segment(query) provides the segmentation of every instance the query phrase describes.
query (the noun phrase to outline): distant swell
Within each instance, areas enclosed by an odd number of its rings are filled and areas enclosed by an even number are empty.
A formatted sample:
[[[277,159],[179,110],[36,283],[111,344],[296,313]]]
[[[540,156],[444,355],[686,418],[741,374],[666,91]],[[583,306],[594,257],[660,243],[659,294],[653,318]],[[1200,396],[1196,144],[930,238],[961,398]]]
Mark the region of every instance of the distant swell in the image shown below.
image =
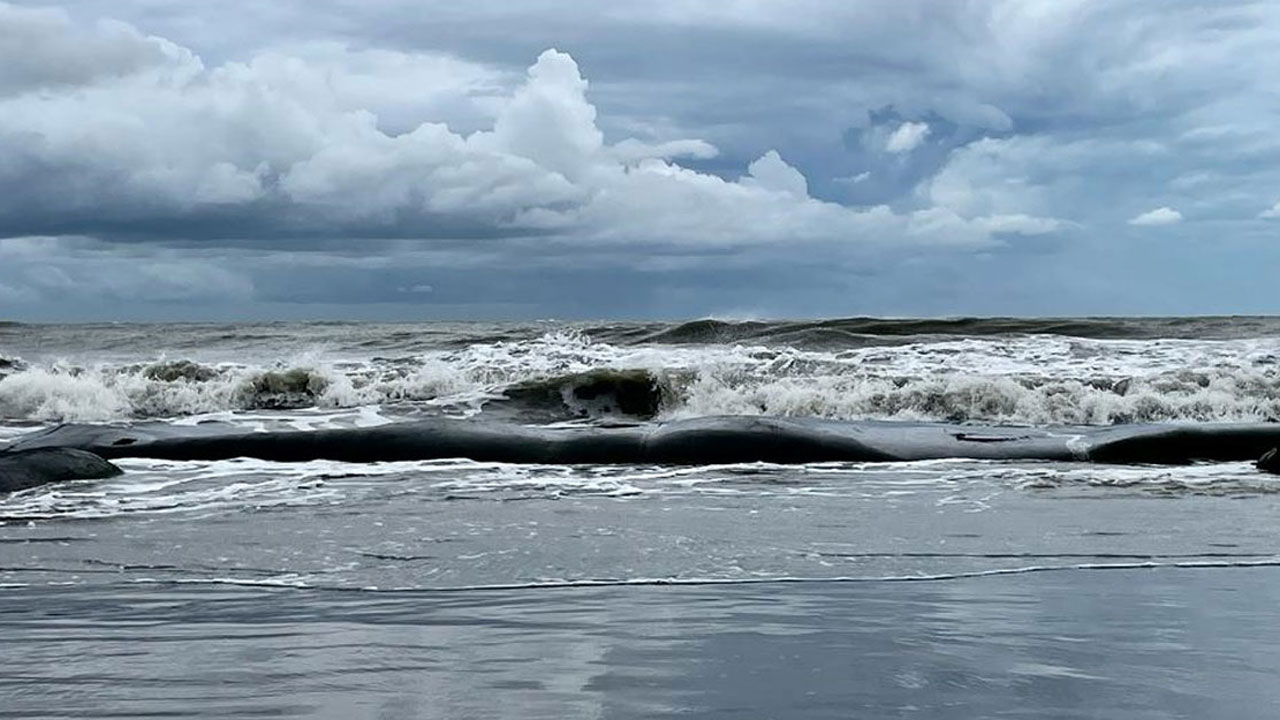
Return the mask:
[[[1263,317],[1145,318],[961,318],[915,319],[853,318],[810,321],[728,321],[705,319],[655,329],[650,333],[629,335],[633,342],[684,344],[716,344],[752,342],[819,348],[858,347],[883,343],[885,338],[907,338],[915,336],[953,336],[1050,335],[1091,339],[1145,339],[1168,338],[1195,339],[1227,339],[1262,336],[1280,333],[1280,319]]]

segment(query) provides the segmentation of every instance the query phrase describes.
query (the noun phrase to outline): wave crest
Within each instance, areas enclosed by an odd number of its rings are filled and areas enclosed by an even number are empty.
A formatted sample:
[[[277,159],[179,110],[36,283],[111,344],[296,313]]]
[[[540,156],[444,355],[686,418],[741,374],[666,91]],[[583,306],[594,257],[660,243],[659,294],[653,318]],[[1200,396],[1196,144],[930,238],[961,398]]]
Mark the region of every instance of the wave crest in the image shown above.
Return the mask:
[[[28,369],[0,379],[0,417],[17,420],[101,422],[135,418],[171,417],[232,410],[281,409],[354,405],[349,379],[324,368],[293,368],[269,370],[234,367],[217,368],[186,361],[141,366],[86,368],[64,365]]]
[[[1044,425],[1103,425],[1171,421],[1274,421],[1280,418],[1280,378],[1273,374],[1227,373],[1188,376],[1178,373],[1147,378],[1130,378],[1115,382],[1102,378],[1079,380],[1047,380],[1043,378],[966,375],[923,377],[799,377],[768,380],[709,372],[701,374],[685,391],[683,401],[668,414],[674,418],[721,414],[752,414],[825,417],[841,419],[880,419]]]
[[[413,356],[340,359],[312,355],[256,365],[165,359],[122,365],[28,365],[14,360],[7,374],[0,367],[0,418],[25,422],[72,421],[97,422],[143,418],[166,418],[232,411],[379,406],[390,416],[486,413],[526,422],[625,417],[638,420],[741,414],[1028,424],[1100,425],[1165,421],[1255,421],[1280,419],[1280,344],[1273,340],[1225,341],[1093,341],[1055,337],[933,339],[834,351],[739,345],[611,345],[575,332],[557,332],[530,339],[480,343]]]

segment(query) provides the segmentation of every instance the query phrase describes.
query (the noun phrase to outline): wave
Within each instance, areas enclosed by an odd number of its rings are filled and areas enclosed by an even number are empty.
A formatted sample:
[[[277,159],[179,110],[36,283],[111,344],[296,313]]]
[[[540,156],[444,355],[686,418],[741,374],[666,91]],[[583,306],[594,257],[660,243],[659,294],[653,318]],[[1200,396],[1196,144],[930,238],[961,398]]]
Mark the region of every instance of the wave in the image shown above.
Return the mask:
[[[303,368],[270,369],[208,366],[188,361],[137,366],[86,368],[64,365],[30,368],[0,379],[0,417],[13,420],[36,421],[103,421],[155,417],[172,417],[230,410],[279,409],[355,405],[345,394],[350,391],[350,378],[321,369]]]
[[[0,419],[25,422],[77,421],[86,422],[179,417],[233,411],[379,406],[387,417],[483,413],[521,422],[676,419],[723,414],[1030,424],[1104,425],[1164,421],[1263,421],[1280,419],[1280,344],[1275,341],[1093,341],[1052,337],[950,338],[832,351],[758,345],[633,345],[604,343],[583,333],[555,332],[530,339],[471,344],[460,348],[396,357],[348,358],[305,354],[261,365],[176,359],[120,364],[26,363],[13,357],[0,366]]]
[[[1230,371],[1205,373],[1179,372],[1114,381],[1104,378],[1053,380],[1037,377],[955,375],[924,377],[870,377],[844,376],[783,378],[773,381],[713,372],[701,374],[683,393],[683,401],[668,413],[674,417],[728,414],[747,414],[824,417],[838,419],[881,419],[1045,425],[1103,425],[1172,421],[1272,421],[1280,419],[1280,377],[1272,373]]]
[[[410,355],[466,351],[473,346],[494,347],[536,344],[547,335],[582,336],[620,348],[751,345],[830,351],[896,346],[934,340],[1056,338],[1121,341],[1196,340],[1223,341],[1280,338],[1280,317],[1242,317],[1144,318],[1106,317],[1026,318],[974,317],[907,319],[857,317],[816,320],[748,320],[704,319],[678,323],[617,321],[568,323],[546,320],[504,323],[483,322],[363,323],[131,324],[0,326],[0,355],[25,355],[45,360],[65,356],[84,362],[103,357],[131,357],[141,348],[152,348],[166,356],[206,360],[251,361],[276,360],[279,356],[309,352],[347,357]]]
[[[0,355],[0,377],[15,373],[27,369],[26,364],[21,360],[17,358],[8,358]]]
[[[802,376],[773,378],[714,369],[658,371],[643,369],[606,369],[526,380],[507,386],[470,385],[461,378],[422,371],[398,377],[351,377],[331,368],[292,368],[276,370],[188,368],[176,376],[152,366],[139,373],[32,369],[0,380],[0,416],[11,420],[100,422],[125,419],[174,417],[225,411],[356,407],[366,405],[390,405],[414,414],[437,411],[502,413],[528,423],[578,419],[675,419],[726,414],[806,417],[1071,425],[1101,425],[1170,421],[1280,421],[1280,377],[1273,373],[1224,372],[1202,373],[1180,372],[1135,379],[1047,380],[1043,378],[966,375],[919,377]],[[432,404],[413,413],[415,402]]]
[[[922,336],[957,336],[976,337],[1022,335],[1048,335],[1089,339],[1233,339],[1273,335],[1280,332],[1280,318],[1263,317],[1133,318],[1049,318],[969,317],[926,319],[900,319],[855,317],[813,321],[729,321],[702,319],[670,326],[620,329],[613,327],[601,328],[601,335],[636,342],[678,344],[714,344],[756,342],[814,348],[861,347],[884,343],[887,338],[918,338]]]
[[[519,407],[525,417],[540,410],[549,416],[549,420],[565,419],[565,414],[578,418],[594,418],[618,415],[640,419],[651,419],[659,415],[665,407],[677,405],[675,373],[653,371],[645,369],[597,369],[589,371],[520,382],[504,389],[502,395],[506,401]]]
[[[159,588],[183,588],[197,586],[282,589],[310,593],[398,597],[418,603],[423,597],[514,592],[562,592],[566,590],[648,587],[674,588],[784,586],[802,585],[929,584],[1050,573],[1075,573],[1131,571],[1140,572],[1168,569],[1199,571],[1280,567],[1280,557],[1227,556],[1186,559],[1158,556],[1153,559],[1126,561],[1100,556],[1096,562],[1035,564],[949,572],[921,572],[910,574],[719,576],[589,577],[554,577],[524,581],[455,585],[410,585],[383,587],[364,584],[347,584],[315,574],[232,568],[225,575],[185,576],[162,576],[169,573],[210,573],[208,568],[120,566],[100,571],[129,576],[127,582],[132,585],[146,587],[153,593]],[[0,582],[0,589],[23,589],[33,587],[31,582]],[[84,585],[88,582],[78,577],[59,581],[60,586]],[[155,608],[147,607],[143,616],[149,622],[155,622],[159,616]],[[1043,555],[1046,560],[1062,559],[1070,556]],[[362,619],[368,622],[367,610]]]

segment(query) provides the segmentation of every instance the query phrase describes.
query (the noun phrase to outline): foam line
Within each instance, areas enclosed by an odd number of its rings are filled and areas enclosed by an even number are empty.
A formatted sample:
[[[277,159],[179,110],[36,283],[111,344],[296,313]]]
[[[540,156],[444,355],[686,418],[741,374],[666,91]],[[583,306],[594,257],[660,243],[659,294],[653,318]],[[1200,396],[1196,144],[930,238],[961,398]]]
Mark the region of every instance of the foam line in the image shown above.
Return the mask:
[[[134,578],[130,584],[172,586],[195,585],[223,585],[312,591],[401,594],[445,594],[631,587],[688,587],[786,585],[822,585],[886,583],[929,583],[1056,572],[1072,572],[1177,569],[1198,570],[1215,569],[1280,567],[1280,555],[1256,560],[1218,560],[1163,562],[1149,561],[1125,563],[1084,563],[1065,565],[1035,565],[966,572],[892,576],[840,576],[824,577],[790,576],[751,578],[589,578],[418,588],[407,587],[395,588],[330,586],[311,584],[295,574],[266,579],[220,578]]]

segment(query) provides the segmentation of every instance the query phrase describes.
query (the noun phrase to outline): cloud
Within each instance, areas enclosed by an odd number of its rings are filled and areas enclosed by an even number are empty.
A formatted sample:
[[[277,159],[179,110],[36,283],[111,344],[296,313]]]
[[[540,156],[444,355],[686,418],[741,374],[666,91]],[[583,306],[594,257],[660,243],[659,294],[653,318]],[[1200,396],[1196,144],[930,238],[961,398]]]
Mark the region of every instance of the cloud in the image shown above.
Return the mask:
[[[88,238],[25,237],[0,239],[0,286],[7,287],[10,299],[26,303],[66,303],[141,302],[186,304],[216,301],[246,301],[254,295],[254,285],[246,275],[225,266],[223,258],[212,258],[200,253],[181,253],[169,250],[139,252],[122,252],[108,244]]]
[[[0,38],[0,94],[81,86],[92,82],[125,76],[164,64],[182,54],[181,50],[164,40],[145,36],[125,23],[103,20],[89,27],[78,26],[61,8],[26,9],[0,2],[0,27],[5,32]]]
[[[885,145],[886,152],[893,153],[906,153],[918,148],[930,134],[930,128],[928,124],[920,122],[903,122],[888,138]]]
[[[686,158],[703,160],[717,157],[720,153],[717,148],[704,140],[694,139],[677,140],[657,143],[648,143],[632,138],[627,138],[607,149],[613,158],[624,164],[635,164],[642,160],[655,158],[668,159]]]
[[[1140,226],[1164,226],[1176,224],[1182,221],[1183,217],[1179,211],[1168,207],[1160,207],[1136,216],[1129,220],[1129,225]]]
[[[1031,236],[1048,234],[1056,232],[1062,228],[1064,223],[1057,219],[1051,218],[1035,217],[1023,214],[1011,214],[1007,215],[994,215],[980,218],[976,220],[980,227],[994,234],[1011,234]]]
[[[175,262],[215,268],[200,281],[210,303],[247,291],[276,300],[342,295],[356,263],[369,291],[427,303],[454,297],[455,288],[433,268],[481,274],[507,268],[564,269],[553,283],[588,283],[606,267],[650,271],[700,273],[709,293],[722,292],[730,272],[759,267],[802,278],[819,266],[868,284],[941,249],[941,278],[1028,256],[1030,248],[1055,254],[1027,286],[1092,311],[1117,311],[1070,279],[1105,263],[1128,282],[1148,266],[1141,232],[1128,243],[1104,243],[1105,228],[1122,226],[1160,190],[1160,203],[1222,226],[1229,242],[1187,251],[1192,275],[1233,246],[1242,257],[1265,256],[1280,176],[1280,137],[1273,132],[1270,68],[1280,61],[1280,8],[1247,1],[1138,0],[1118,6],[1080,1],[967,3],[783,0],[697,5],[681,0],[655,0],[641,8],[610,0],[569,9],[550,0],[441,5],[425,16],[412,0],[294,0],[161,4],[148,0],[113,0],[109,11],[126,22],[98,19],[105,5],[88,1],[0,2],[0,237],[39,238],[51,249],[41,260],[0,259],[3,299],[54,297],[58,271],[74,281],[92,280],[92,264],[133,279],[130,290],[97,290],[122,302],[157,284],[130,267]],[[949,293],[934,279],[902,271],[895,294],[917,308],[1002,308]],[[1010,272],[990,271],[966,291],[1035,304],[1010,290]],[[1142,310],[1156,308],[1171,286],[1162,279],[1132,289]],[[809,310],[845,311],[847,291],[833,291],[832,302]],[[432,294],[394,293],[422,282],[437,288]]]
[[[984,138],[952,151],[942,169],[919,185],[915,193],[924,201],[973,217],[1026,215],[1059,220],[1059,227],[1127,223],[1131,218],[1118,203],[1104,201],[1099,195],[1099,183],[1105,183],[1119,197],[1137,193],[1137,188],[1149,188],[1177,168],[1183,158],[1164,143],[1145,138],[1065,137],[1046,134],[1030,134],[999,138]],[[1186,196],[1185,202],[1197,202],[1195,196]],[[1181,203],[1185,196],[1172,195]]]
[[[147,63],[119,63],[109,76],[83,75],[75,88],[27,89],[44,82],[38,72],[10,71],[12,90],[0,96],[0,228],[0,236],[78,235],[162,243],[198,239],[207,244],[247,238],[297,238],[296,249],[308,238],[544,239],[559,244],[625,243],[665,248],[810,243],[838,244],[847,255],[858,248],[973,247],[993,245],[989,222],[929,209],[853,208],[813,198],[804,174],[772,149],[751,162],[738,180],[682,167],[678,159],[706,160],[718,154],[711,143],[693,138],[606,141],[586,80],[571,55],[552,49],[542,52],[514,88],[494,89],[501,72],[454,58],[349,48],[330,42],[260,52],[248,60],[209,67],[194,53],[118,25],[79,27],[58,15],[61,31],[92,38],[79,49],[64,43],[46,51],[45,63],[79,52],[106,62],[137,46],[157,48]],[[903,123],[889,144],[905,151],[929,134],[926,123]],[[443,120],[454,117],[474,122],[477,112],[487,116],[472,133],[456,130]],[[8,23],[29,23],[32,12],[4,6]],[[408,87],[414,96],[408,103],[396,104]]]
[[[806,179],[797,169],[787,164],[780,156],[776,150],[771,150],[748,166],[748,176],[741,181],[743,185],[760,188],[769,191],[784,192],[798,198],[808,198],[808,188]]]
[[[8,285],[0,284],[0,299],[7,303],[16,304],[24,304],[36,302],[37,295],[28,288],[22,287],[15,287]]]
[[[1261,212],[1257,217],[1264,219],[1273,219],[1280,218],[1280,201],[1278,201],[1270,208]]]
[[[862,183],[871,178],[871,171],[864,171],[856,174],[833,178],[833,182],[852,185]]]

